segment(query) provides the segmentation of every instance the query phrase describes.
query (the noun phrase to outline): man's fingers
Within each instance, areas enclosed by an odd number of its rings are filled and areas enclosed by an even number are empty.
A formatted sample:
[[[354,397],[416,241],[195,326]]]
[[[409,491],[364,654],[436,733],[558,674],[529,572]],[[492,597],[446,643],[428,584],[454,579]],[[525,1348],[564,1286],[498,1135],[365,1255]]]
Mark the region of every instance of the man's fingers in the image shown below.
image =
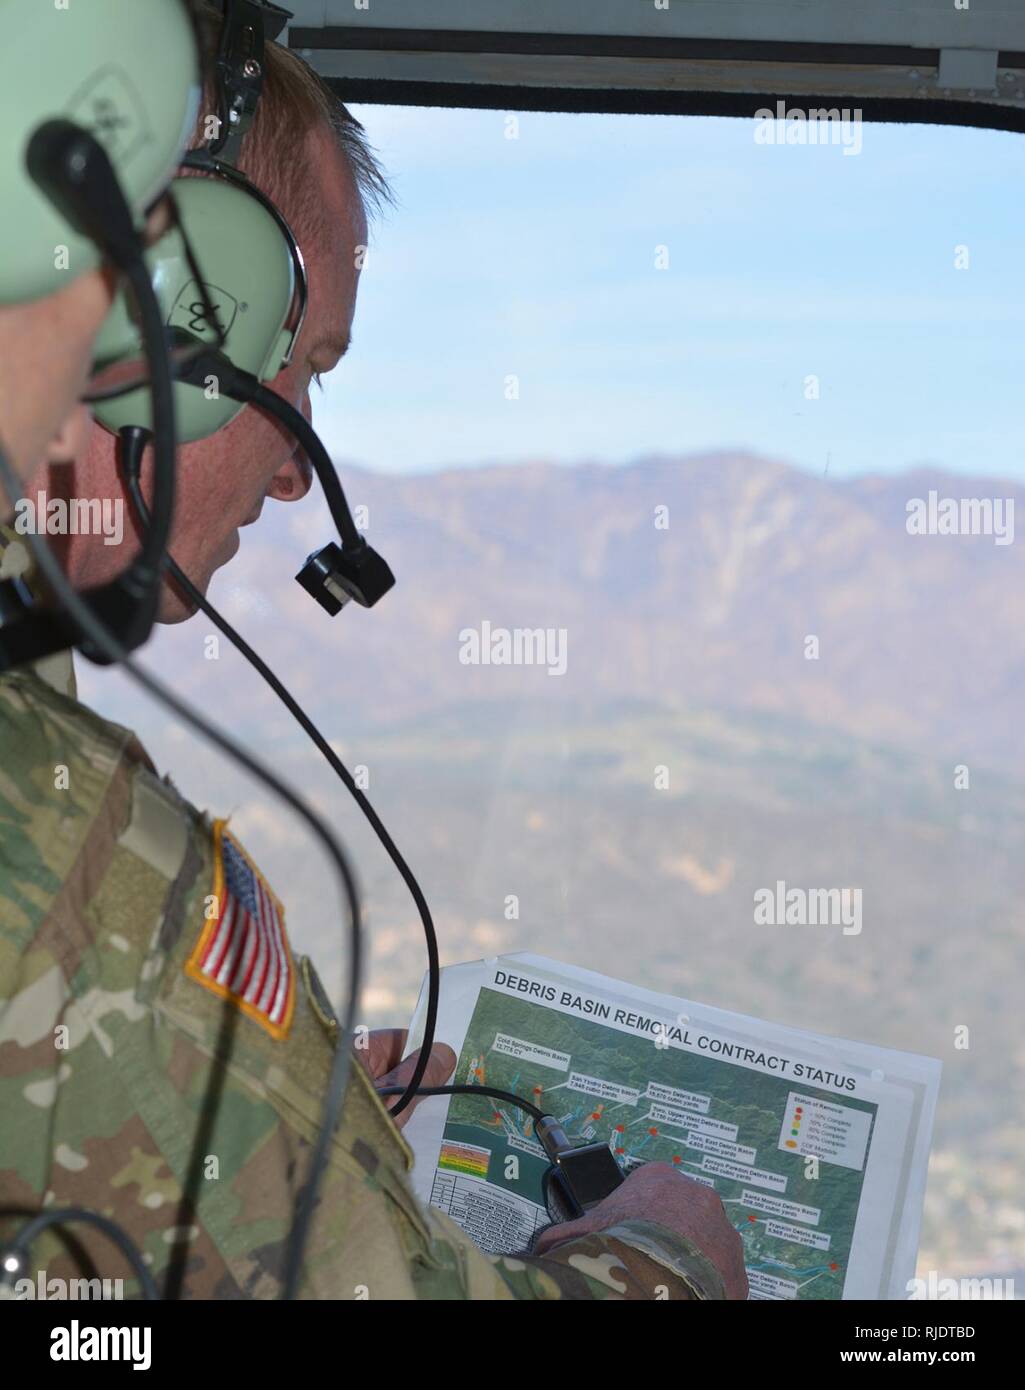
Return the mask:
[[[411,1078],[416,1067],[419,1050],[402,1060],[402,1054],[408,1036],[405,1029],[379,1029],[368,1033],[366,1048],[357,1048],[357,1055],[378,1088],[390,1086],[405,1086]],[[436,1043],[433,1047],[420,1085],[427,1087],[443,1085],[452,1074],[456,1063],[456,1055],[452,1048],[443,1043]],[[418,1102],[414,1100],[395,1120],[401,1128]],[[389,1110],[395,1103],[395,1097],[384,1097]]]
[[[357,1055],[369,1072],[372,1078],[378,1079],[397,1065],[401,1060],[408,1030],[396,1028],[371,1030],[368,1035],[366,1048],[356,1048]]]
[[[451,1047],[443,1043],[437,1043],[433,1046],[422,1084],[426,1086],[435,1086],[444,1085],[453,1074],[457,1059],[455,1052]]]
[[[451,1076],[456,1064],[456,1055],[451,1047],[443,1043],[435,1043],[420,1084],[425,1087],[443,1085]],[[405,1059],[386,1075],[377,1078],[378,1087],[407,1084],[415,1069],[419,1050]],[[418,1103],[418,1099],[414,1101],[395,1119],[400,1128]],[[396,1097],[386,1097],[384,1102],[391,1108],[395,1103]]]
[[[578,1219],[571,1222],[557,1223],[545,1228],[536,1239],[531,1248],[533,1254],[541,1255],[551,1248],[567,1241],[575,1239],[579,1235],[589,1234],[594,1227],[584,1219]]]
[[[444,1084],[452,1074],[456,1061],[456,1056],[452,1048],[443,1043],[434,1043],[421,1083],[422,1086],[435,1086]],[[406,1084],[413,1074],[421,1051],[417,1050],[379,1079],[379,1085],[393,1085]]]
[[[406,1046],[406,1029],[374,1029],[370,1035],[370,1054],[377,1065],[371,1065],[370,1072],[371,1076],[383,1076],[402,1061],[402,1053]]]

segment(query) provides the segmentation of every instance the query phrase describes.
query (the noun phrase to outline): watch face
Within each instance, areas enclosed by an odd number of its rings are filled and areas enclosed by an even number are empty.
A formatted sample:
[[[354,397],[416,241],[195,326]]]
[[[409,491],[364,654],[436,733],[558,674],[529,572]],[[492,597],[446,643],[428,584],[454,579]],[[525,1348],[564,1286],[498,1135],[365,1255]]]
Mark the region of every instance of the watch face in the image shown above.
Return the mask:
[[[624,1180],[620,1167],[606,1144],[592,1144],[560,1155],[558,1166],[564,1181],[581,1207],[586,1210],[607,1196]]]

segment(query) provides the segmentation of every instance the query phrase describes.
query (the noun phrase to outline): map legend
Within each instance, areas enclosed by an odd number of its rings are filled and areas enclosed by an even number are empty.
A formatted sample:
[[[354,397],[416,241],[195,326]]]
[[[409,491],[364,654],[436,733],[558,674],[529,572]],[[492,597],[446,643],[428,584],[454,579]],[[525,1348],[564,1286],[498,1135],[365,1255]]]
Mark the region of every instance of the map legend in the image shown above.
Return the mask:
[[[779,1148],[800,1154],[817,1156],[821,1160],[858,1171],[863,1169],[871,1125],[871,1114],[864,1110],[832,1103],[808,1095],[790,1092],[780,1135]]]

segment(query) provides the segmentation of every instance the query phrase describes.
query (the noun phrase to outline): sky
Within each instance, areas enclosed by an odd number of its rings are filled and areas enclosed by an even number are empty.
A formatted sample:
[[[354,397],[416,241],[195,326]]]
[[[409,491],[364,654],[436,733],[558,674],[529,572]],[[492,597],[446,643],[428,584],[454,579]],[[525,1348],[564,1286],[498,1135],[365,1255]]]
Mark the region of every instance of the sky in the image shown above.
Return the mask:
[[[1025,141],[1012,133],[925,126],[864,125],[856,155],[837,145],[771,146],[755,142],[755,121],[718,118],[561,114],[355,106],[390,176],[398,203],[374,225],[357,308],[353,348],[314,401],[315,423],[336,458],[393,473],[517,461],[625,463],[647,455],[744,448],[835,477],[931,464],[970,474],[1023,478],[1019,403],[1023,356],[1022,195]]]

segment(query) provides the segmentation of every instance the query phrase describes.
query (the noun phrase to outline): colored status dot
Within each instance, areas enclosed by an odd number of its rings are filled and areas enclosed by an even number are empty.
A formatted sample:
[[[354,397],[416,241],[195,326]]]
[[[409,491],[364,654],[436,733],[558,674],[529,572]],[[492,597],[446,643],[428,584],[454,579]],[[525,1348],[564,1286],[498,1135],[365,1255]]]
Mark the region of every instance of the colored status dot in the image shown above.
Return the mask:
[[[748,1214],[747,1219],[749,1223],[755,1223],[758,1219],[756,1215],[752,1214]]]
[[[617,1124],[615,1127],[616,1132],[623,1133],[626,1127],[622,1124]]]
[[[495,1111],[497,1112],[493,1112],[493,1120],[497,1122],[501,1119],[499,1112]]]
[[[626,1150],[622,1147],[617,1147],[615,1151],[618,1154],[623,1154]]]
[[[680,1155],[674,1154],[672,1158],[673,1163],[680,1163],[682,1160]]]
[[[792,1140],[785,1141],[786,1147],[793,1149],[796,1148],[796,1143]]]
[[[831,1263],[829,1266],[830,1270],[834,1272],[838,1269],[838,1263]]]
[[[539,1085],[533,1088],[533,1094],[541,1094],[543,1088]]]
[[[799,1130],[797,1128],[793,1128],[791,1132],[793,1136],[797,1136],[799,1134]]]
[[[591,1115],[591,1119],[597,1120],[601,1118],[601,1114],[600,1111],[594,1111]]]
[[[650,1135],[655,1136],[658,1134],[658,1129],[655,1127],[650,1127],[648,1131]]]

